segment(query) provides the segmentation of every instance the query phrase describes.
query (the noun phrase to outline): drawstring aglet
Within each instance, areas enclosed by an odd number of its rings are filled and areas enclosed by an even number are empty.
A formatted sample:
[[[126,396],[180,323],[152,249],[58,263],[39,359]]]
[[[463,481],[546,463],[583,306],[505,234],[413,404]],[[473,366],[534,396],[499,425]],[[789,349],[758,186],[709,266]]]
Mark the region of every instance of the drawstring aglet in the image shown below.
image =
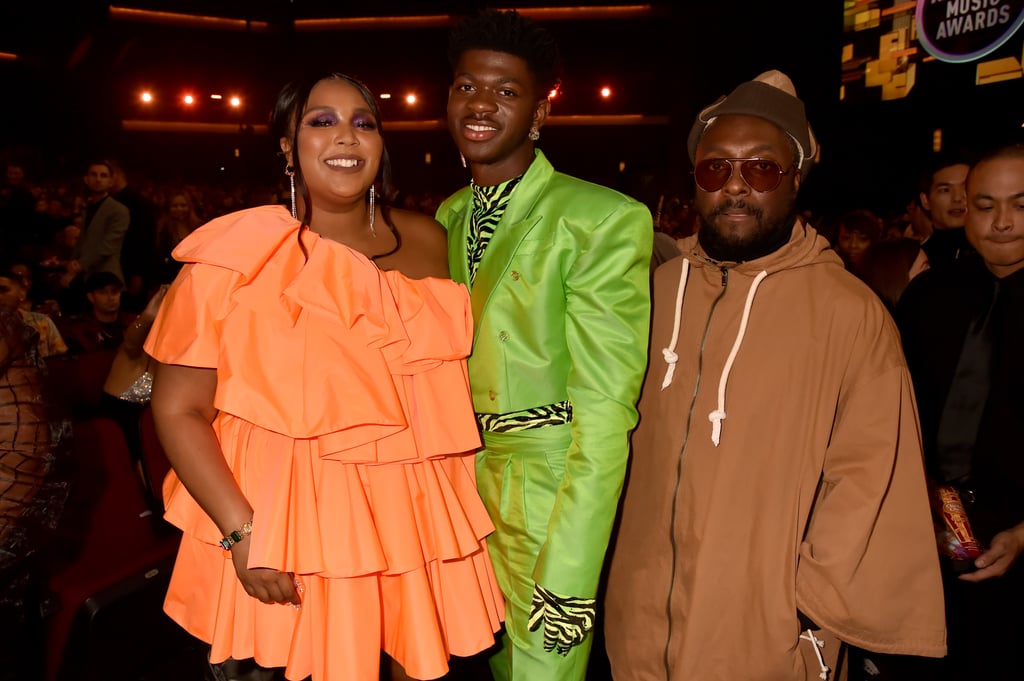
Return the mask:
[[[799,639],[810,641],[820,668],[819,678],[823,681],[827,681],[830,670],[824,661],[821,651],[825,646],[825,642],[815,637],[812,631],[808,629],[805,634],[800,635]]]
[[[663,390],[669,386],[673,379],[675,366],[678,360],[678,355],[669,348],[664,348],[662,351],[664,360],[668,366],[666,372],[661,388]]]

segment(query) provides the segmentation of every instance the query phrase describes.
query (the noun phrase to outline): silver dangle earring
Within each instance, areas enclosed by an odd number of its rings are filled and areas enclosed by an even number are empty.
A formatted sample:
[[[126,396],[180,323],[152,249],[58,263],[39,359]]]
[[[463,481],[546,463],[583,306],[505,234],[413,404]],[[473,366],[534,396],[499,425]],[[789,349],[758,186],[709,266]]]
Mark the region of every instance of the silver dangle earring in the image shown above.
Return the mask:
[[[463,169],[467,167],[467,163],[466,159],[464,155],[460,153],[460,157]]]
[[[371,185],[369,192],[369,228],[373,237],[376,238],[376,234],[374,225],[375,219],[375,190],[374,185]]]
[[[297,219],[296,193],[295,180],[294,178],[295,174],[293,166],[289,165],[286,165],[285,174],[289,177],[290,189],[290,198],[291,214],[293,218]]]
[[[528,137],[531,141],[535,141],[539,140],[540,136],[539,129],[534,125],[530,130]]]

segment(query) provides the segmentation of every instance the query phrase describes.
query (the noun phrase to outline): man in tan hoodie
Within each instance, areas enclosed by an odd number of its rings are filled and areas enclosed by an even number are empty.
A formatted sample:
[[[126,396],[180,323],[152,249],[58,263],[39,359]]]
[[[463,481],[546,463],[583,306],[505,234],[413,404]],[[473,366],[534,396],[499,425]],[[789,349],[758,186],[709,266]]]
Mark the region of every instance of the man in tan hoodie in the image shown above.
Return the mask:
[[[772,70],[738,87],[699,113],[689,139],[701,225],[696,235],[680,242],[681,256],[662,265],[655,274],[650,364],[639,407],[640,417],[607,588],[606,645],[615,681],[786,681],[846,678],[848,645],[886,653],[939,657],[946,653],[942,589],[923,468],[915,399],[894,323],[879,299],[844,267],[826,239],[796,216],[796,194],[817,153],[817,144],[790,78]]]

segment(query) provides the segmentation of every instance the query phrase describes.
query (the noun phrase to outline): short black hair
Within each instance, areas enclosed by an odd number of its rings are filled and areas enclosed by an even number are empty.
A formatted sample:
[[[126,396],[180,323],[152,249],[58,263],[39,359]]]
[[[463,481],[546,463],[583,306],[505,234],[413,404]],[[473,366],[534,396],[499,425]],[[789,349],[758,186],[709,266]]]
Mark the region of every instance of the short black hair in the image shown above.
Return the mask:
[[[450,33],[448,55],[451,67],[455,69],[464,52],[476,49],[500,52],[513,55],[524,60],[544,95],[558,87],[561,79],[562,63],[560,51],[553,35],[544,27],[514,10],[502,10],[486,9],[472,17],[466,18],[456,24]]]
[[[0,263],[0,278],[5,278],[17,283],[17,285],[24,287],[25,283],[21,276],[15,271],[14,267],[16,263],[13,261],[5,258]]]
[[[1016,142],[999,146],[989,149],[982,153],[972,166],[975,166],[983,162],[987,162],[999,159],[1024,159],[1024,143]]]
[[[956,165],[974,166],[975,156],[970,150],[955,148],[934,153],[926,159],[919,174],[918,179],[917,193],[914,198],[920,206],[920,194],[929,195],[936,174],[943,169]]]
[[[115,273],[107,271],[99,271],[90,275],[86,278],[84,287],[87,294],[110,285],[115,285],[120,289],[124,289],[124,282]]]
[[[113,175],[115,171],[115,162],[105,157],[101,158],[92,158],[87,161],[85,165],[84,172],[86,172],[94,166],[104,166],[107,168],[111,175]]]

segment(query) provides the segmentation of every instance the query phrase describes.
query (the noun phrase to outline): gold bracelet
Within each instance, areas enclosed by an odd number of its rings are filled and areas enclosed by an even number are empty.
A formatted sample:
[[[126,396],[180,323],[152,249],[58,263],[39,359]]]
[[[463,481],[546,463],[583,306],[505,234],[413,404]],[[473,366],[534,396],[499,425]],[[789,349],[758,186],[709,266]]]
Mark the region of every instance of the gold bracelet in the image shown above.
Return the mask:
[[[230,550],[233,546],[235,544],[241,541],[244,537],[249,536],[252,532],[252,519],[243,524],[239,530],[233,531],[221,539],[219,543],[223,549]]]

